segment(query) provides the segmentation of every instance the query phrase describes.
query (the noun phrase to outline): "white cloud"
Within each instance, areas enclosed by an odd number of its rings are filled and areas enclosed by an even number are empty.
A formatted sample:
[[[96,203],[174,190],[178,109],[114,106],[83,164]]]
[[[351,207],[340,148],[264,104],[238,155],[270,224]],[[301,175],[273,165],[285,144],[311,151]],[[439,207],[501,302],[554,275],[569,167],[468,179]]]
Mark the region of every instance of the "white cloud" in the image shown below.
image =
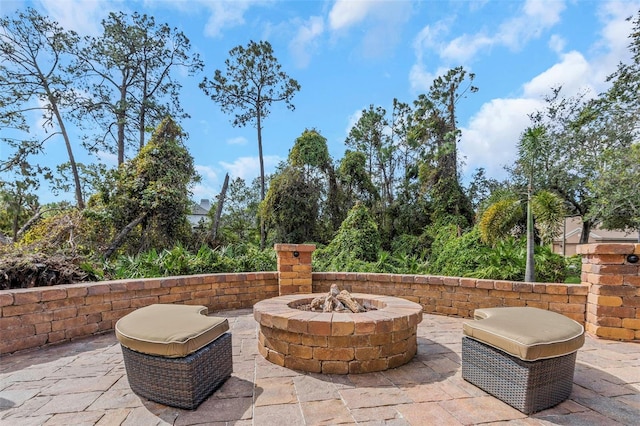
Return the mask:
[[[227,144],[230,145],[243,145],[247,144],[247,140],[246,138],[242,136],[238,136],[238,137],[231,138],[226,141]]]
[[[405,24],[411,16],[413,9],[412,2],[404,1],[354,0],[337,0],[329,13],[328,19],[329,29],[336,34],[341,35],[354,26],[361,25],[362,29],[362,36],[361,55],[365,57],[380,57],[385,55],[395,47],[400,39],[400,35]]]
[[[192,10],[195,2],[206,8],[210,14],[204,29],[204,34],[210,37],[217,38],[222,37],[222,32],[227,29],[237,27],[245,23],[244,15],[251,7],[265,5],[273,2],[269,0],[189,0],[191,1],[178,2],[183,9]]]
[[[232,163],[225,162],[221,161],[220,164],[223,168],[229,172],[231,178],[241,178],[248,184],[253,181],[256,177],[260,176],[260,172],[259,157],[239,157]],[[284,160],[284,159],[276,155],[268,155],[263,158],[264,160],[265,174],[270,174],[280,162]]]
[[[333,6],[329,14],[329,25],[332,30],[337,30],[346,29],[364,20],[372,8],[375,8],[377,2],[362,0],[337,0]]]
[[[251,7],[255,6],[266,5],[273,2],[273,0],[174,0],[170,3],[180,10],[193,11],[196,4],[207,9],[210,14],[204,29],[204,35],[214,38],[221,38],[224,30],[230,29],[245,24],[245,14]]]
[[[445,46],[443,48],[440,53],[441,57],[456,62],[466,63],[474,57],[478,51],[486,47],[491,47],[496,41],[490,37],[483,34],[479,34],[472,36],[466,34],[455,39]]]
[[[540,37],[543,31],[552,27],[560,21],[560,16],[565,7],[565,2],[557,0],[528,0],[523,7],[523,14],[512,18],[501,24],[495,38],[496,43],[504,45],[514,50],[518,50],[531,39]]]
[[[318,43],[318,38],[324,33],[324,21],[322,17],[316,16],[312,16],[307,20],[300,23],[296,34],[291,41],[289,45],[289,49],[293,56],[297,66],[304,69],[310,62],[312,53],[317,49]]]
[[[426,69],[425,62],[425,52],[434,49],[438,44],[438,39],[449,31],[450,22],[440,21],[433,26],[429,25],[424,27],[415,37],[412,45],[416,58],[416,62],[411,68],[409,74],[409,81],[411,88],[414,93],[427,91],[436,76],[440,71],[446,68],[442,66],[434,73],[430,72]]]
[[[208,185],[203,183],[199,183],[194,185],[190,188],[192,193],[192,199],[199,200],[205,199],[210,200],[214,200],[217,193],[213,186]]]
[[[561,54],[564,50],[566,44],[566,40],[560,36],[556,34],[555,34],[550,37],[549,42],[548,44],[550,49],[558,54]]]
[[[347,126],[345,130],[345,136],[348,136],[352,128],[355,126],[362,116],[362,112],[363,110],[362,109],[356,111],[348,117],[347,122]]]
[[[416,36],[413,42],[413,46],[416,56],[419,61],[422,61],[424,56],[424,52],[430,50],[434,49],[440,44],[439,39],[448,33],[451,22],[440,21],[433,25],[426,25]]]
[[[453,17],[446,21],[441,21],[432,26],[426,26],[418,35],[414,44],[417,54],[417,62],[422,61],[423,54],[422,50],[436,52],[441,58],[450,63],[465,64],[473,60],[480,52],[496,46],[504,46],[514,50],[519,50],[531,39],[540,37],[543,31],[552,27],[559,22],[561,13],[565,8],[565,1],[553,0],[528,0],[521,9],[519,14],[508,19],[496,26],[497,30],[492,34],[486,29],[474,34],[463,34],[449,41],[444,40],[448,33]]]
[[[40,0],[40,3],[46,14],[61,25],[66,30],[73,30],[82,35],[98,36],[102,31],[101,20],[106,18],[110,11],[122,10],[123,12],[127,12],[125,6],[120,2],[106,1],[65,0],[66,1],[54,0]]]
[[[550,93],[552,87],[562,86],[564,94],[569,96],[576,94],[581,91],[587,89],[593,92],[593,86],[591,66],[581,53],[574,51],[562,55],[561,61],[555,64],[551,67],[535,77],[523,86],[524,95],[527,97],[541,97]]]
[[[221,37],[223,30],[239,26],[245,24],[244,16],[245,12],[253,5],[260,2],[245,0],[218,0],[214,1],[206,0],[202,0],[198,2],[207,8],[211,14],[205,26],[204,35],[215,38]]]
[[[512,164],[516,158],[518,141],[522,132],[531,124],[528,115],[543,106],[543,100],[520,98],[522,99],[494,99],[482,106],[479,112],[471,118],[467,127],[461,129],[462,135],[459,148],[462,158],[466,159],[463,174],[469,174],[478,167],[484,167],[488,176],[499,178],[505,177],[503,167]]]
[[[632,31],[632,22],[626,21],[628,17],[635,16],[640,8],[640,1],[614,1],[602,2],[598,12],[598,16],[603,25],[600,32],[601,38],[598,43],[593,46],[592,50],[600,55],[599,61],[593,61],[593,68],[594,78],[601,80],[605,80],[607,76],[614,71],[619,62],[623,62],[628,63],[631,58],[631,54],[628,48],[630,41],[629,36]]]
[[[104,151],[100,150],[101,151],[96,152],[95,156],[98,158],[99,162],[106,165],[107,166],[115,167],[118,165],[118,161],[117,154]]]
[[[201,178],[200,182],[192,185],[191,190],[194,199],[214,199],[219,190],[221,184],[218,173],[214,167],[203,165],[197,165],[196,163],[195,168]]]
[[[627,6],[626,2],[613,1],[602,4],[601,19],[603,23],[602,37],[590,50],[593,56],[589,58],[577,51],[560,54],[558,62],[522,85],[522,94],[520,98],[506,99],[494,99],[484,104],[479,111],[462,130],[460,148],[462,156],[466,158],[465,175],[478,167],[485,167],[488,176],[499,178],[505,177],[504,166],[512,164],[517,154],[517,142],[523,130],[531,124],[527,115],[544,107],[543,96],[551,94],[551,88],[562,84],[564,97],[587,91],[587,96],[594,96],[607,89],[605,77],[614,71],[619,62],[628,60],[629,54],[626,49],[628,35],[631,31],[631,24],[624,19],[637,12],[640,2],[635,2],[633,6]],[[562,40],[552,37],[549,45],[559,53],[564,48]],[[550,17],[544,22],[553,22]]]
[[[202,178],[204,180],[213,181],[217,181],[218,179],[218,175],[217,173],[212,167],[203,165],[195,165],[195,168],[198,173]]]
[[[434,79],[439,76],[446,74],[449,69],[444,67],[440,67],[433,73],[426,70],[424,65],[420,64],[414,64],[410,71],[409,79],[411,88],[413,93],[423,93],[428,91],[433,83]]]

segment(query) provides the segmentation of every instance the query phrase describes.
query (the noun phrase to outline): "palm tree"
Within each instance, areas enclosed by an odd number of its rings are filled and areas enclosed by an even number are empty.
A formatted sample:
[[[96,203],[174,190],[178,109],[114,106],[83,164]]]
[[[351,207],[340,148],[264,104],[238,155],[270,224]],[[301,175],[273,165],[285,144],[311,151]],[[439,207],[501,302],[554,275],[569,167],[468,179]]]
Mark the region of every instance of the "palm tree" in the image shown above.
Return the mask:
[[[534,176],[538,159],[538,153],[544,146],[546,135],[545,127],[536,126],[525,130],[518,144],[520,162],[528,179],[526,195],[526,230],[527,242],[526,253],[525,282],[535,282],[534,237],[534,231],[536,227],[543,244],[549,244],[558,232],[562,221],[566,213],[564,204],[561,198],[555,194],[545,190],[534,193]],[[502,198],[496,201],[483,211],[479,224],[481,236],[484,241],[492,244],[508,235],[513,234],[514,230],[524,217],[525,213],[522,208],[524,200],[516,193],[505,193]]]

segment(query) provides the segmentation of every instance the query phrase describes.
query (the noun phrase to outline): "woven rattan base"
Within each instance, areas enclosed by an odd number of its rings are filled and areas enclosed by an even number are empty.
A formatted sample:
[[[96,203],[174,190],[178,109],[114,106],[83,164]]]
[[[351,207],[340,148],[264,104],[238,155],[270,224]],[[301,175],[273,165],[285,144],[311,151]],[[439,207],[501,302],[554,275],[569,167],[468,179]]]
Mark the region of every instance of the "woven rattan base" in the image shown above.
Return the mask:
[[[476,340],[463,336],[462,343],[462,377],[487,392],[522,412],[526,414],[534,413],[554,406],[567,399],[572,389],[576,356],[576,352],[554,358],[535,361],[524,361]]]
[[[211,343],[195,352],[183,358],[167,358],[139,353],[122,346],[125,367],[131,389],[137,394],[150,400],[171,406],[188,409],[194,409],[217,389],[232,374],[232,356],[231,333],[225,333]]]

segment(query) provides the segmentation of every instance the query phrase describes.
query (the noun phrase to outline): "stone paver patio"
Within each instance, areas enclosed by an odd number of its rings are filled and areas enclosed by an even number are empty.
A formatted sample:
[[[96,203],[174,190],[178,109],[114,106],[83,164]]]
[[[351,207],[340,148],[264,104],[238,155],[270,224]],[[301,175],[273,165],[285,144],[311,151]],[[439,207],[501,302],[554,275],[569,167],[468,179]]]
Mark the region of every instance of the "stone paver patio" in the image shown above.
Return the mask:
[[[249,309],[216,313],[228,317],[232,328],[234,372],[230,379],[195,411],[189,411],[172,408],[145,400],[132,393],[127,382],[121,351],[113,333],[46,348],[0,357],[0,424],[17,425],[279,425],[361,424],[366,425],[462,425],[485,424],[635,425],[640,423],[640,344],[598,340],[588,336],[585,345],[578,353],[573,390],[570,399],[553,408],[526,416],[461,379],[460,362],[462,319],[425,314],[418,330],[418,354],[411,362],[401,367],[383,372],[354,375],[324,375],[298,372],[277,366],[264,360],[257,350],[256,323]]]

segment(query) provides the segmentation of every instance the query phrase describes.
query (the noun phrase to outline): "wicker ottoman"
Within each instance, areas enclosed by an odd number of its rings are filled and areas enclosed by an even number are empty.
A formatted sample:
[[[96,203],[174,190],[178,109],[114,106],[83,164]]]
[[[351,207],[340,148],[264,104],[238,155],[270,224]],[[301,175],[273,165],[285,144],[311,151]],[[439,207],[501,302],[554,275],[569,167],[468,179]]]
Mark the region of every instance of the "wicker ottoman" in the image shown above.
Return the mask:
[[[232,374],[232,352],[228,321],[224,318],[206,316],[207,308],[203,306],[173,305],[156,304],[141,308],[121,318],[115,325],[116,336],[121,344],[128,379],[131,389],[138,395],[163,404],[186,409],[194,409],[217,389]]]
[[[462,356],[462,377],[487,392],[524,413],[529,414],[552,407],[567,399],[571,393],[577,350],[584,344],[584,329],[580,324],[560,314],[540,309],[527,307],[506,307],[475,310],[474,316],[476,320],[463,323]]]

